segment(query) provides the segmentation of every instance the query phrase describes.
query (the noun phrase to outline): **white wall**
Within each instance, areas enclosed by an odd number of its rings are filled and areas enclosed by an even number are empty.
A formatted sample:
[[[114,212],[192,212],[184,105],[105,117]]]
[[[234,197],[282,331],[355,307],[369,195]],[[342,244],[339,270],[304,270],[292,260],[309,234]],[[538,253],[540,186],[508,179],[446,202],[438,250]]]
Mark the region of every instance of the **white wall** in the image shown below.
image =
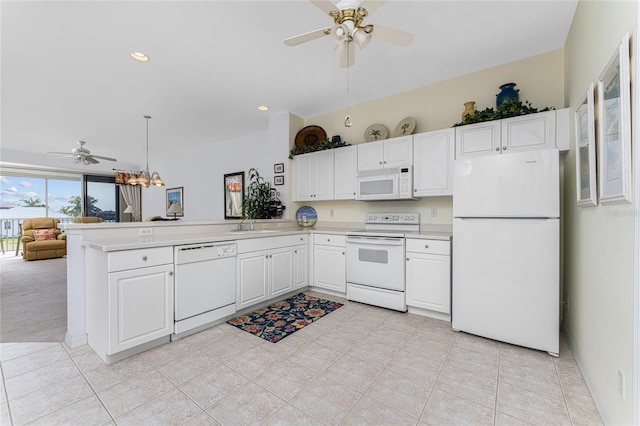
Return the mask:
[[[576,206],[575,152],[573,147],[565,162],[565,267],[564,271],[565,299],[569,299],[569,309],[564,316],[564,325],[604,420],[605,424],[632,424],[632,385],[633,325],[634,212],[637,212],[637,200],[632,204],[600,205],[596,207],[580,208]],[[637,2],[617,1],[579,1],[574,19],[565,48],[565,69],[566,99],[574,112],[589,83],[597,81],[600,74],[615,51],[625,33],[631,33],[632,69],[635,68],[636,22]],[[617,390],[617,368],[622,369],[626,376],[626,401],[620,397]],[[634,100],[632,110],[637,105]],[[574,127],[572,122],[572,141]]]
[[[248,180],[248,172],[250,168],[256,168],[262,177],[273,184],[274,163],[285,163],[285,177],[288,172],[288,150],[290,134],[289,113],[272,116],[269,121],[269,129],[249,135],[240,137],[220,143],[212,143],[202,148],[184,153],[180,156],[163,160],[154,160],[151,166],[152,171],[158,171],[167,186],[163,188],[150,187],[142,189],[142,218],[153,216],[166,216],[165,200],[166,188],[183,187],[184,205],[184,220],[224,220],[224,195],[223,174],[245,171],[245,185]],[[280,199],[287,208],[285,215],[289,214],[288,197],[290,180],[285,178],[285,185],[276,187],[280,193]]]

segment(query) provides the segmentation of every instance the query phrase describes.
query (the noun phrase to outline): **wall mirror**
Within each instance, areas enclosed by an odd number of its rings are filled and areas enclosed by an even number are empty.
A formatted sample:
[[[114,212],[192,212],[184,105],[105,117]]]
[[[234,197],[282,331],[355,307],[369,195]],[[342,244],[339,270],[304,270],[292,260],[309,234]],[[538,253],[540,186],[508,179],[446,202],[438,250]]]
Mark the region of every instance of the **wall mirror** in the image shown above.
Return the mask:
[[[243,172],[230,173],[224,175],[225,213],[225,219],[236,219],[242,217],[242,202],[244,198],[244,183],[245,173]]]

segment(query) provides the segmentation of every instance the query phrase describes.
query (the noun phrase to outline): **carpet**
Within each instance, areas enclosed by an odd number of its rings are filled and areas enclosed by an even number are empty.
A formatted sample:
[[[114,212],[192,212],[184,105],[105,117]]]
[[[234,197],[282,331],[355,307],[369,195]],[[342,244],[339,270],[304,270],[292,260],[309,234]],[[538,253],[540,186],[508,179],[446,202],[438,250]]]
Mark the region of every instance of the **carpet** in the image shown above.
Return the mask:
[[[67,330],[67,257],[42,260],[26,261],[12,253],[8,253],[0,257],[0,342],[52,342],[63,341]]]
[[[300,293],[292,297],[278,302],[248,314],[231,319],[228,323],[242,330],[253,334],[270,342],[275,343],[326,315],[343,306],[343,304]]]

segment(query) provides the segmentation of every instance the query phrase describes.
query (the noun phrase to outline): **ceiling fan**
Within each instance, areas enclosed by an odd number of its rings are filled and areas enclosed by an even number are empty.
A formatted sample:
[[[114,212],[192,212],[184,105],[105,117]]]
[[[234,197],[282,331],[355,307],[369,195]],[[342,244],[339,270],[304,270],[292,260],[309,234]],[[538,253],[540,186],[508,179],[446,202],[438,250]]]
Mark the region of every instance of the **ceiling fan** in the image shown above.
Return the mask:
[[[284,44],[288,46],[294,46],[329,35],[335,43],[334,51],[340,58],[340,67],[347,68],[353,66],[355,62],[355,44],[361,49],[365,48],[372,36],[400,46],[407,46],[412,43],[415,37],[413,33],[376,23],[364,24],[362,20],[377,9],[385,2],[377,0],[353,1],[344,0],[335,5],[329,0],[310,0],[313,4],[333,18],[334,23],[333,27],[326,27],[285,39]]]
[[[105,157],[104,156],[92,155],[88,149],[84,147],[85,141],[78,141],[78,147],[72,149],[70,153],[66,152],[48,152],[48,154],[60,155],[63,157],[73,157],[73,163],[82,163],[86,165],[96,164],[100,162],[96,159],[111,161],[117,161],[115,158]]]

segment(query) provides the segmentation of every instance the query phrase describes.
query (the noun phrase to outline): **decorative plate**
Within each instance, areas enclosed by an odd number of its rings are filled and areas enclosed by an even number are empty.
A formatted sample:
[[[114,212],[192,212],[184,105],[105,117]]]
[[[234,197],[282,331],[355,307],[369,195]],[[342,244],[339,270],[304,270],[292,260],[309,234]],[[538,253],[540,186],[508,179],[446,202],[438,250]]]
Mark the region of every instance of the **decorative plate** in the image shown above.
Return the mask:
[[[377,123],[373,124],[366,129],[364,135],[365,140],[369,142],[371,141],[382,140],[387,138],[389,133],[387,127],[382,124]]]
[[[394,132],[395,137],[403,136],[412,134],[415,130],[416,122],[415,118],[411,117],[407,117],[399,122]]]
[[[297,223],[301,226],[306,227],[310,227],[314,225],[317,221],[317,214],[314,208],[307,206],[301,206],[296,212],[296,217]]]
[[[326,132],[322,128],[318,126],[313,125],[305,127],[298,132],[295,138],[295,145],[298,147],[302,147],[314,145],[318,142],[326,140]]]

